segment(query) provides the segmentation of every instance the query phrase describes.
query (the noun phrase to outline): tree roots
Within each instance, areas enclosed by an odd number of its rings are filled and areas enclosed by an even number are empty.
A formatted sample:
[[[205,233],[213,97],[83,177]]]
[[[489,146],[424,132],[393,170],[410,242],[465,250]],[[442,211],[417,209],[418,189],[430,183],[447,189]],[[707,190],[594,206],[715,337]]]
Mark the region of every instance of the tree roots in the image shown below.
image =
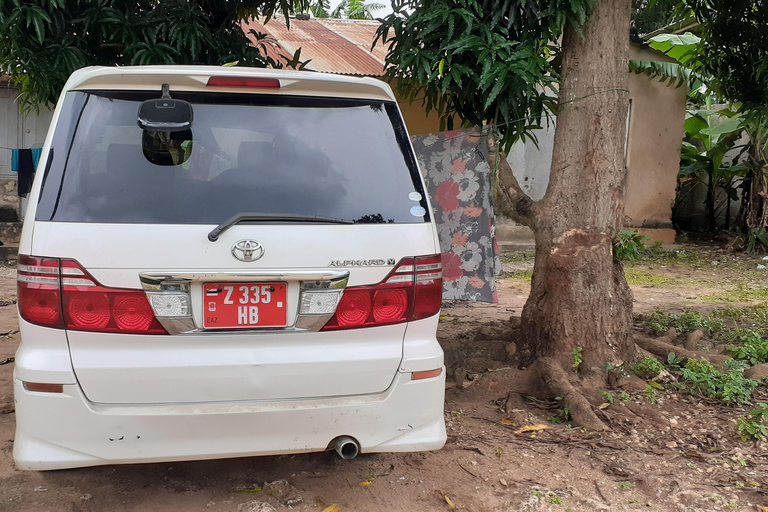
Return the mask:
[[[574,422],[580,426],[592,431],[604,431],[609,429],[596,415],[591,405],[583,395],[577,391],[569,381],[567,373],[554,359],[545,357],[537,360],[535,364],[537,371],[552,393],[557,396],[561,396]]]
[[[722,371],[728,356],[693,350],[680,346],[676,346],[671,343],[677,334],[673,327],[662,337],[656,339],[645,336],[635,336],[635,342],[638,346],[656,356],[666,359],[670,353],[674,352],[676,356],[686,359],[696,359],[705,358],[717,368]],[[702,336],[698,331],[691,334],[686,342],[686,347],[695,346],[695,342]]]

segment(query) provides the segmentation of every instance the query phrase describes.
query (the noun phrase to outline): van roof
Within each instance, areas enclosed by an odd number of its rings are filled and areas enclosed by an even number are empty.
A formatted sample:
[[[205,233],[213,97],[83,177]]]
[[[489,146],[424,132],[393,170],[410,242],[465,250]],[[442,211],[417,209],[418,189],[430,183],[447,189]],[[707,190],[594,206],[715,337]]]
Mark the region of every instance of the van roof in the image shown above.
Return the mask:
[[[109,67],[96,66],[79,69],[72,74],[66,84],[63,92],[74,90],[135,90],[160,89],[161,85],[167,83],[172,90],[221,92],[281,94],[353,98],[395,101],[395,97],[387,83],[371,78],[361,78],[327,74],[315,72],[260,68],[208,66],[141,66]],[[280,81],[280,90],[237,87],[207,87],[208,79],[213,76],[273,78]]]

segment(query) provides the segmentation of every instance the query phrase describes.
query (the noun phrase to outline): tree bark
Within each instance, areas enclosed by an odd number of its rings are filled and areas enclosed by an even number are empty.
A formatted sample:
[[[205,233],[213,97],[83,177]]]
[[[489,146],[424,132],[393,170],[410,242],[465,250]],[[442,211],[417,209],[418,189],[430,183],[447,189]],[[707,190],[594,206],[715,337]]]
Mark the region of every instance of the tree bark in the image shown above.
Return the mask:
[[[583,377],[600,376],[605,363],[616,364],[635,357],[637,349],[629,335],[631,326],[632,295],[624,277],[622,264],[612,257],[612,236],[621,229],[625,202],[626,163],[625,159],[626,121],[629,104],[627,87],[630,5],[629,0],[596,0],[594,11],[583,28],[583,38],[571,27],[566,29],[563,39],[563,73],[550,179],[545,197],[535,204],[536,214],[530,224],[535,234],[536,248],[531,293],[523,310],[521,352],[524,365],[546,356],[565,369],[573,370],[574,361],[573,351],[580,347],[582,362],[576,368]]]

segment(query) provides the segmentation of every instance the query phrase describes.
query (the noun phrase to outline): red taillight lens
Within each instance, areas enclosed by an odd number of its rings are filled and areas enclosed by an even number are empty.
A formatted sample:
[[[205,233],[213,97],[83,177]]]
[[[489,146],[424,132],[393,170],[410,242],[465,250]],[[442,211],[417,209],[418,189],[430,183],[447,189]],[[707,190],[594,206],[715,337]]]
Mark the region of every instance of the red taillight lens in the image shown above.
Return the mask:
[[[114,298],[113,309],[114,319],[119,329],[123,331],[127,330],[131,331],[142,332],[149,330],[154,318],[154,314],[148,302],[146,297],[142,292],[135,293],[122,293]]]
[[[442,275],[440,254],[413,258],[403,258],[380,284],[372,286],[346,288],[334,315],[321,330],[332,330],[393,324],[430,317],[439,312],[442,298]]]
[[[359,290],[361,291],[351,291],[344,294],[337,308],[336,315],[339,327],[353,327],[363,325],[369,317],[372,307],[370,295],[368,291]]]
[[[411,316],[411,320],[415,320],[429,317],[438,313],[441,307],[443,286],[442,279],[441,255],[434,255],[432,256],[420,257],[416,258],[416,266],[415,293],[414,306]]]
[[[212,87],[236,87],[251,88],[274,89],[280,89],[280,80],[273,78],[245,77],[231,76],[213,76],[208,79],[207,86]]]
[[[104,293],[76,293],[67,293],[65,296],[65,310],[67,314],[67,324],[73,326],[73,328],[85,330],[98,330],[102,329],[108,325],[110,320],[110,303],[108,295]]]
[[[108,332],[135,334],[168,334],[154,316],[144,291],[103,287],[74,260],[43,259],[20,256],[18,267],[19,309],[22,317],[31,323],[51,327],[83,331]]]
[[[376,322],[381,324],[402,321],[407,313],[409,303],[408,296],[408,292],[404,289],[385,289],[374,292],[373,309],[373,315]]]
[[[19,255],[17,268],[18,274],[18,305],[20,316],[28,322],[47,327],[62,328],[62,322],[59,283],[59,260],[55,259],[34,258],[24,255]]]

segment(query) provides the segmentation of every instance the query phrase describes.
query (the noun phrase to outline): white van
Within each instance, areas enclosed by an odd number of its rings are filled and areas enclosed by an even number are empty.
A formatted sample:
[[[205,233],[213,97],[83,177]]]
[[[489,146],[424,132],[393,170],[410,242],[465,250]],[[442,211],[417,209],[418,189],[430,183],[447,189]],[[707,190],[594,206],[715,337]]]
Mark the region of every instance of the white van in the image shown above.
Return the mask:
[[[443,353],[436,339],[442,288],[440,249],[429,203],[398,106],[389,87],[378,80],[279,70],[185,66],[86,68],[72,74],[57,105],[29,201],[18,261],[18,304],[22,340],[15,359],[16,436],[13,455],[20,469],[46,470],[105,464],[167,461],[335,450],[346,459],[367,452],[435,450],[445,445]]]

